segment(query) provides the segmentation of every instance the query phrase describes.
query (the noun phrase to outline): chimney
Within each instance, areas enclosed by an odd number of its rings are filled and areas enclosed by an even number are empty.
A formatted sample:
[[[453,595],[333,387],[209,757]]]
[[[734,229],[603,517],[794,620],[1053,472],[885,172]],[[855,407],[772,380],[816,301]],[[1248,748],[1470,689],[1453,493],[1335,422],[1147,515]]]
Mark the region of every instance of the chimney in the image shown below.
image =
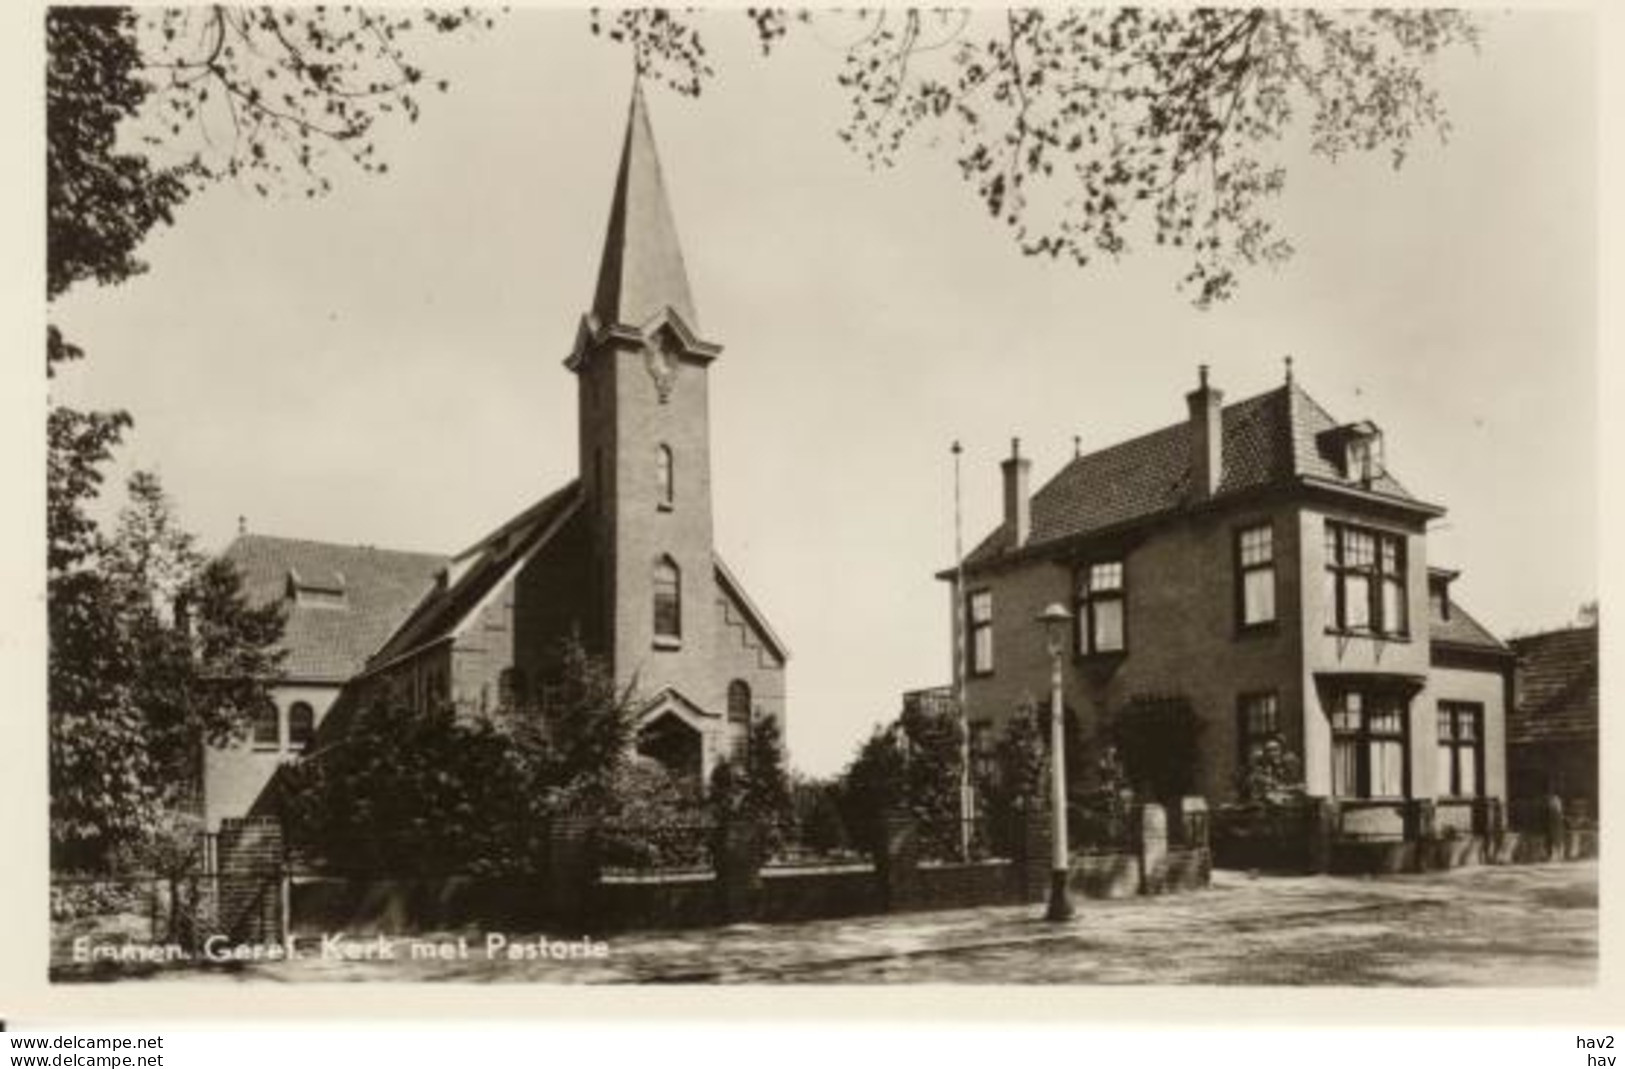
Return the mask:
[[[1004,493],[1004,520],[1013,535],[1013,546],[1018,547],[1025,545],[1030,535],[1030,505],[1029,486],[1030,460],[1021,456],[1019,449],[1019,438],[1013,438],[1011,456],[1001,463]]]
[[[1216,493],[1222,477],[1222,392],[1208,385],[1208,366],[1204,364],[1199,367],[1199,388],[1186,395],[1190,415],[1191,481],[1193,498],[1205,501]]]

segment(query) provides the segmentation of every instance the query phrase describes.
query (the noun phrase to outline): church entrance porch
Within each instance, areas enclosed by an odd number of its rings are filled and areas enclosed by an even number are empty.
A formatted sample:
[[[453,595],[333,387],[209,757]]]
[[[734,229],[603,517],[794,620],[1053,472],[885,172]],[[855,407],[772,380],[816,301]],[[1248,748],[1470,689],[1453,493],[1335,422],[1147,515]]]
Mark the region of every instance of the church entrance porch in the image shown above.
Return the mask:
[[[696,788],[703,787],[704,757],[703,735],[675,713],[668,711],[658,714],[642,726],[638,733],[636,746],[638,755],[655,763],[679,780]]]

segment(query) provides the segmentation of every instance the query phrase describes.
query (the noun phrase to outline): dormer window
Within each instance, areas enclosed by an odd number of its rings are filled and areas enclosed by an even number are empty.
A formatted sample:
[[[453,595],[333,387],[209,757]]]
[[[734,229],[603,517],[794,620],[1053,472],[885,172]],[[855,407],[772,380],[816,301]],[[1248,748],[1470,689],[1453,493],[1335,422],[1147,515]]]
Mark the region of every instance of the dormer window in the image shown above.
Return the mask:
[[[1344,478],[1368,487],[1385,473],[1383,437],[1380,429],[1370,420],[1336,427],[1321,434],[1318,439],[1324,451],[1340,468]]]
[[[287,572],[286,587],[286,598],[300,606],[335,608],[347,608],[347,585],[342,573],[334,572],[326,576],[305,576],[291,567]]]
[[[1368,485],[1383,473],[1382,449],[1382,440],[1380,434],[1350,438],[1346,448],[1345,473],[1346,477]]]

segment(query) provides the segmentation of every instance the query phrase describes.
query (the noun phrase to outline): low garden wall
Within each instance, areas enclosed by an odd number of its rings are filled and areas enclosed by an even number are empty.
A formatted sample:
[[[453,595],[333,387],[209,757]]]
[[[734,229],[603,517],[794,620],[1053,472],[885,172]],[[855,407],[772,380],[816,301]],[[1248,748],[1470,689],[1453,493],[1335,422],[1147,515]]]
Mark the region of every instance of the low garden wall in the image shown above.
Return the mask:
[[[1599,836],[1594,826],[1570,826],[1556,798],[1526,810],[1516,826],[1508,826],[1505,809],[1497,799],[1442,800],[1417,799],[1399,803],[1351,804],[1324,798],[1306,798],[1287,804],[1220,807],[1213,825],[1213,857],[1218,867],[1280,873],[1370,875],[1428,872],[1482,864],[1538,863],[1596,857]]]
[[[999,839],[1003,856],[956,860],[925,856],[918,827],[906,816],[887,818],[873,859],[851,857],[824,863],[763,864],[763,829],[744,823],[706,830],[704,845],[681,851],[691,862],[682,867],[606,865],[598,831],[590,820],[560,820],[549,829],[545,874],[424,877],[409,879],[351,879],[305,873],[291,878],[289,900],[296,935],[340,930],[362,934],[392,934],[487,925],[519,930],[597,932],[643,928],[684,928],[748,921],[783,922],[913,911],[1038,903],[1048,894],[1051,859],[1048,813],[1021,816]],[[1183,891],[1207,886],[1211,871],[1205,808],[1193,800],[1177,814],[1172,844],[1161,806],[1136,808],[1134,842],[1125,849],[1076,853],[1073,858],[1071,887],[1082,897],[1103,897]]]

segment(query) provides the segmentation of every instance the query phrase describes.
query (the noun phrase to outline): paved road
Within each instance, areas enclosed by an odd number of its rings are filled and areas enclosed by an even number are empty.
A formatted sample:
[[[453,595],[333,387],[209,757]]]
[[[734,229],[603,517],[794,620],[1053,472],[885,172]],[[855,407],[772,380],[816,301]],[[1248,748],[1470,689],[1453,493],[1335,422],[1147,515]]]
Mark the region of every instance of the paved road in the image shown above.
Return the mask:
[[[314,945],[297,961],[201,970],[219,979],[299,981],[453,980],[462,982],[869,983],[912,982],[1121,984],[1519,986],[1594,984],[1598,943],[1598,870],[1595,862],[1460,869],[1445,873],[1382,878],[1258,877],[1221,871],[1207,891],[1170,897],[1080,902],[1076,920],[1059,926],[1039,920],[1040,908],[989,908],[783,925],[743,925],[696,931],[621,934],[608,940],[607,957],[558,960],[487,958],[483,933],[470,934],[467,960],[413,961],[404,942],[393,945],[394,960],[364,962],[324,960]],[[199,978],[198,970],[158,970],[152,978]],[[537,937],[510,934],[516,944]]]

